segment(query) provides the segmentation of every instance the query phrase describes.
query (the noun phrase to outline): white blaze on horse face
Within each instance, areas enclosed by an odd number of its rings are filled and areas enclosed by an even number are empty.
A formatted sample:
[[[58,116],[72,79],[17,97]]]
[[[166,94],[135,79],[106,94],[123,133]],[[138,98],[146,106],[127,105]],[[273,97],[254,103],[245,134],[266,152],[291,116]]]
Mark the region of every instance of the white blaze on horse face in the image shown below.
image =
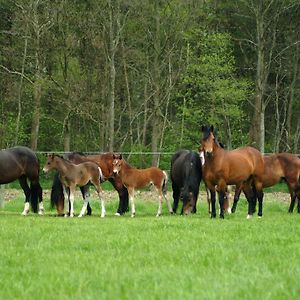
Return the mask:
[[[203,151],[202,150],[199,154],[202,166],[203,165],[205,164],[205,156]]]
[[[120,167],[121,163],[119,159],[115,159],[113,162],[113,172],[114,174],[118,174],[120,170]]]

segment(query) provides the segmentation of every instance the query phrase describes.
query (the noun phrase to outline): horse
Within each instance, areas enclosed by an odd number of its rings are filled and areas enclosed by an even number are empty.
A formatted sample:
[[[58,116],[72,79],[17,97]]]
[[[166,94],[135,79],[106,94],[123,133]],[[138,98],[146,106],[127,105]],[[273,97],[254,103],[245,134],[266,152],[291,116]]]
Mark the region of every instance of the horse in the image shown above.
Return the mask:
[[[84,155],[83,153],[73,152],[65,155],[65,158],[74,163],[77,164],[84,162],[89,161],[96,163],[101,169],[104,177],[103,180],[108,180],[113,186],[117,191],[119,195],[119,205],[117,211],[115,215],[119,216],[125,213],[128,209],[128,192],[126,188],[123,184],[119,176],[113,176],[112,165],[113,157],[113,153],[108,153],[93,155]],[[59,216],[63,214],[64,208],[64,195],[61,182],[60,182],[58,174],[56,174],[53,183],[51,191],[51,202],[52,208],[55,204]],[[87,185],[80,188],[81,192],[83,196],[88,194],[89,186]],[[87,214],[91,215],[92,211],[88,203],[87,210]]]
[[[271,187],[276,184],[283,179],[286,183],[288,187],[291,199],[290,205],[288,211],[290,213],[292,213],[295,205],[295,200],[298,199],[298,213],[300,213],[300,188],[299,184],[300,168],[300,161],[297,155],[289,153],[279,153],[271,155],[267,156],[264,156],[264,161],[265,169],[264,173],[262,177],[263,181],[263,188]],[[240,194],[243,188],[236,190],[235,200],[232,207],[232,212],[234,213],[236,209]]]
[[[96,164],[92,162],[84,162],[79,164],[75,164],[56,154],[52,154],[47,156],[47,160],[43,169],[44,172],[47,173],[53,169],[58,171],[60,178],[64,188],[65,199],[68,199],[69,209],[68,211],[70,217],[74,217],[74,194],[76,186],[84,186],[90,182],[94,185],[101,203],[101,217],[105,217],[105,207],[104,202],[100,194],[102,190],[100,186],[100,182],[103,176],[101,168]],[[88,202],[88,196],[86,193],[83,198],[84,198],[84,203],[80,213],[78,217],[82,217],[85,213],[87,208]],[[64,217],[68,217],[68,213],[67,212]]]
[[[42,188],[39,182],[39,175],[40,169],[39,161],[35,153],[30,149],[26,147],[20,146],[6,149],[0,151],[0,184],[6,184],[14,181],[18,179],[21,187],[23,189],[25,196],[24,208],[22,214],[23,216],[29,215],[30,205],[34,213],[37,213],[41,215],[44,214],[44,208],[43,201]],[[29,188],[28,180],[31,183]]]
[[[245,194],[248,201],[248,214],[247,218],[251,218],[253,215],[255,207],[255,199],[258,199],[259,204],[258,217],[262,216],[263,193],[262,186],[262,178],[264,171],[264,162],[262,154],[256,149],[252,147],[244,147],[229,151],[224,150],[219,144],[213,127],[202,126],[202,131],[203,135],[199,149],[199,153],[203,151],[205,158],[202,175],[206,185],[210,191],[211,195],[211,205],[212,203],[211,215],[212,219],[216,217],[215,199],[216,188],[219,194],[220,217],[224,219],[224,197],[227,189],[227,185],[235,185],[238,190],[243,184]]]
[[[179,199],[182,199],[183,203],[181,214],[196,213],[196,205],[198,197],[199,192],[199,188],[202,176],[202,170],[201,161],[199,156],[196,152],[188,150],[180,150],[175,153],[171,158],[171,164],[170,175],[172,183],[173,197],[174,200],[173,205],[173,212],[176,213],[178,205]]]
[[[159,217],[162,212],[162,198],[165,197],[168,207],[170,213],[174,213],[173,212],[171,205],[168,199],[166,198],[168,177],[166,172],[156,167],[152,167],[144,169],[138,169],[131,166],[124,160],[121,154],[114,154],[114,157],[112,165],[113,167],[113,173],[120,176],[121,180],[128,190],[130,203],[131,203],[131,217],[135,217],[134,191],[138,188],[142,188],[152,184],[154,185],[158,193],[159,197],[159,202],[158,211],[156,216]]]

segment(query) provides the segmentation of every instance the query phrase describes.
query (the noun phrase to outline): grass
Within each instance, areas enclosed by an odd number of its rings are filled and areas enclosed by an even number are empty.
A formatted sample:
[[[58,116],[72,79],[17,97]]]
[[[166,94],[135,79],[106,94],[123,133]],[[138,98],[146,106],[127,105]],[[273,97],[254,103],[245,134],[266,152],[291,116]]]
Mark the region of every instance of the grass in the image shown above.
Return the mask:
[[[255,218],[246,221],[246,201],[242,198],[235,215],[227,215],[225,220],[215,219],[211,220],[207,213],[207,207],[202,198],[198,206],[199,213],[190,216],[168,215],[165,202],[163,217],[155,218],[157,204],[151,201],[141,201],[139,194],[136,203],[137,216],[133,220],[128,214],[120,218],[113,216],[117,206],[117,198],[107,205],[108,216],[104,219],[100,219],[100,209],[98,203],[93,203],[94,215],[90,217],[68,219],[55,217],[55,212],[47,210],[47,214],[42,217],[31,214],[27,217],[20,217],[23,206],[21,195],[13,201],[8,202],[0,212],[0,249],[1,257],[0,261],[1,279],[0,299],[254,299],[297,299],[300,295],[300,287],[297,282],[300,277],[300,215],[287,213],[288,204],[273,200],[270,195],[264,205],[264,215],[262,219]],[[82,204],[77,200],[76,213]]]

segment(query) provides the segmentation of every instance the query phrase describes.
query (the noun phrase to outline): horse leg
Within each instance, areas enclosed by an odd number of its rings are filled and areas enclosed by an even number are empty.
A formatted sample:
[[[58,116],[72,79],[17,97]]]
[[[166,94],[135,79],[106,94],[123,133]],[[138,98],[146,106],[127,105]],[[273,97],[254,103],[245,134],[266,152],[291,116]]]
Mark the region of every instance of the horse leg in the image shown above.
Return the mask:
[[[119,177],[114,177],[116,178],[110,178],[109,180],[118,193],[119,195],[119,203],[117,211],[115,214],[115,215],[119,216],[123,214],[128,211],[129,211],[129,197],[127,188],[125,187]]]
[[[256,202],[256,198],[258,201],[258,216],[261,217],[262,217],[263,205],[263,197],[264,195],[262,189],[262,185],[261,183],[257,183],[256,182],[255,187],[256,193],[255,191],[256,197],[254,198],[254,202],[253,213],[254,211]]]
[[[84,200],[90,196],[89,191],[89,184],[86,185],[81,187],[80,188],[82,195],[82,196]],[[87,214],[88,216],[92,215],[92,211],[89,201],[87,201]]]
[[[209,215],[211,212],[211,195],[209,190],[205,184],[205,188],[207,196],[208,210]]]
[[[64,202],[65,215],[63,216],[68,217],[70,214],[70,201],[69,197],[70,195],[70,189],[68,187],[64,186],[63,185],[64,200],[65,204]]]
[[[297,195],[299,192],[299,190],[297,194],[298,186],[298,183],[293,180],[290,178],[286,178],[286,183],[287,183],[290,194],[291,200],[290,205],[288,211],[290,213],[292,213],[294,209],[295,201],[297,199]]]
[[[290,193],[291,200],[290,205],[288,211],[290,213],[292,213],[293,212],[296,198],[296,195],[294,193]],[[299,201],[298,203],[298,213],[299,211]]]
[[[218,194],[219,194],[219,198],[220,214],[220,218],[224,219],[224,202],[225,192],[224,190],[220,190]]]
[[[135,217],[135,211],[134,196],[134,189],[132,188],[128,188],[129,198],[129,200],[131,204],[131,217]]]
[[[162,196],[163,198],[162,193],[162,191],[158,189],[157,189],[159,197],[159,203],[157,215],[156,215],[157,217],[161,216],[162,210]]]
[[[240,196],[242,190],[241,185],[240,187],[236,187],[236,190],[235,191],[233,204],[231,209],[231,213],[235,213],[236,209]]]
[[[89,194],[88,193],[84,193],[84,191],[80,191],[82,192],[84,202],[80,213],[78,216],[79,217],[83,217],[85,215],[89,201],[88,198],[89,198]]]
[[[253,218],[252,217],[255,211],[256,201],[255,196],[256,198],[256,196],[252,189],[250,185],[243,184],[243,191],[247,200],[248,204],[248,212],[247,219]]]
[[[70,217],[74,217],[74,199],[75,187],[71,186],[73,187],[70,187],[69,201],[70,201]]]
[[[29,203],[30,199],[31,192],[27,182],[27,180],[26,176],[21,176],[19,179],[19,181],[20,185],[23,190],[25,195],[24,208],[22,214],[24,216],[28,215],[30,207]]]
[[[180,195],[180,189],[179,191],[178,186],[172,183],[173,197],[174,201],[173,202],[173,212],[176,213],[178,206]]]
[[[215,187],[214,189],[210,189],[210,193],[211,205],[211,218],[216,218],[216,209],[215,205],[216,199],[216,194]]]

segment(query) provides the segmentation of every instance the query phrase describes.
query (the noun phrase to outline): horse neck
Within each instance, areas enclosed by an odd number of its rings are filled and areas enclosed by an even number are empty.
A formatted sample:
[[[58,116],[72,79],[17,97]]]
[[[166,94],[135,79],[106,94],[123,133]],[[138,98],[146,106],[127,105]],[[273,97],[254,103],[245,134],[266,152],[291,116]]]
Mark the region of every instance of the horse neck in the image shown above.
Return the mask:
[[[124,159],[123,162],[122,166],[120,170],[120,175],[121,179],[126,173],[127,175],[128,171],[134,169],[133,167],[128,164]]]
[[[68,172],[69,166],[74,166],[70,163],[72,162],[69,162],[61,158],[57,157],[56,160],[56,168],[59,173],[63,175],[64,175]]]

